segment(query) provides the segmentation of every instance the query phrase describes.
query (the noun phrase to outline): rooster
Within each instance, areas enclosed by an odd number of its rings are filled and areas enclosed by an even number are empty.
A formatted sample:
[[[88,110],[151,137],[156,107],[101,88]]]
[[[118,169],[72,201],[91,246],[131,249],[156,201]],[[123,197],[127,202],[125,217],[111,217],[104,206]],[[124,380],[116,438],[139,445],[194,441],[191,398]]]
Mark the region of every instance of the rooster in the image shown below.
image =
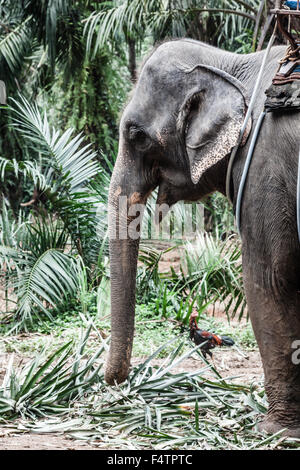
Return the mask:
[[[199,329],[197,323],[196,319],[198,315],[197,313],[192,313],[190,317],[190,323],[189,321],[190,331],[190,339],[197,345],[201,345],[199,344],[206,343],[201,347],[202,355],[206,358],[207,353],[212,359],[212,354],[210,350],[215,348],[217,346],[234,346],[234,341],[230,337],[224,336],[218,336],[212,333]]]

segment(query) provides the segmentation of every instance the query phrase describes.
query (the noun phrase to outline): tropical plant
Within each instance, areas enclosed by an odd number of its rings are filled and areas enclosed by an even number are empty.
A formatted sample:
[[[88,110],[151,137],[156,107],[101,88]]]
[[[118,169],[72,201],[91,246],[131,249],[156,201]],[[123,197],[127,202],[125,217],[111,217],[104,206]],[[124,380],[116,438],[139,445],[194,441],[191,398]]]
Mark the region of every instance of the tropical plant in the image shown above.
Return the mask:
[[[199,315],[205,312],[208,306],[216,302],[220,302],[228,316],[234,316],[238,311],[239,319],[243,316],[246,305],[243,289],[241,255],[240,247],[235,235],[231,236],[223,241],[219,237],[199,231],[194,240],[182,242],[180,249],[181,261],[181,267],[176,272],[172,266],[169,272],[160,273],[159,263],[163,255],[177,246],[174,245],[164,250],[153,249],[146,245],[141,248],[139,259],[140,263],[137,280],[137,301],[142,304],[147,301],[155,305],[154,312],[166,318],[172,317],[187,326],[192,311],[196,308]]]
[[[36,105],[30,105],[25,98],[20,97],[20,101],[13,100],[14,105],[10,108],[13,114],[13,126],[23,137],[29,148],[32,160],[38,159],[43,180],[43,187],[35,186],[33,193],[33,199],[28,203],[38,204],[44,201],[47,209],[58,214],[62,219],[78,252],[82,257],[89,256],[86,249],[85,253],[85,243],[89,244],[97,239],[96,231],[97,205],[99,193],[96,193],[86,184],[102,170],[95,159],[96,153],[91,150],[90,144],[84,145],[84,137],[80,134],[72,138],[73,128],[61,133],[50,127],[46,114],[42,117]],[[36,175],[31,171],[31,175],[36,179]]]
[[[6,289],[12,288],[16,299],[16,308],[15,317],[19,321],[13,326],[16,328],[27,325],[32,319],[32,315],[34,308],[39,312],[44,312],[48,317],[52,318],[49,308],[50,305],[54,306],[60,303],[70,292],[75,296],[78,288],[78,279],[80,270],[73,256],[63,253],[67,245],[68,234],[63,230],[63,226],[49,217],[41,219],[28,218],[20,211],[18,222],[13,219],[3,200],[3,205],[0,217],[0,264],[2,273],[1,277]]]
[[[125,39],[130,46],[130,41],[134,40],[139,43],[144,40],[146,35],[152,35],[154,42],[169,37],[181,37],[187,35],[194,38],[211,42],[224,46],[233,45],[235,37],[247,29],[253,28],[256,23],[260,24],[261,16],[257,19],[257,12],[261,15],[259,7],[263,2],[259,0],[220,0],[216,1],[176,0],[167,1],[161,0],[142,1],[114,0],[116,1],[105,2],[100,4],[97,11],[93,12],[87,19],[85,27],[85,33],[87,37],[87,52],[94,54],[105,45],[110,39],[114,44]]]
[[[36,45],[31,34],[30,22],[32,21],[32,16],[24,16],[23,10],[20,2],[16,2],[1,0],[0,5],[0,78],[5,81],[8,85],[16,87],[13,83],[15,78],[20,80],[20,74],[23,68],[25,57],[31,53]]]
[[[210,234],[199,233],[195,241],[186,243],[184,255],[181,284],[181,290],[189,294],[194,291],[197,299],[197,307],[202,310],[207,302],[214,303],[216,300],[222,303],[227,314],[234,316],[238,311],[240,319],[243,315],[246,305],[243,288],[241,254],[239,243],[233,236],[223,242],[218,237],[214,237]]]
[[[56,60],[66,64],[68,56],[66,50],[77,52],[76,45],[78,42],[76,32],[74,26],[74,20],[76,16],[76,10],[73,4],[70,0],[56,0],[52,1],[46,0],[42,2],[35,0],[28,0],[25,4],[20,0],[1,0],[0,5],[0,63],[2,62],[1,72],[5,72],[5,79],[12,83],[11,77],[20,78],[19,73],[25,70],[24,65],[28,65],[32,62],[32,57],[42,45],[48,59],[50,68],[54,71]],[[82,7],[83,3],[78,0],[77,7]]]
[[[84,360],[84,353],[92,326],[90,325],[82,334],[76,352],[72,352],[72,342],[65,344],[45,359],[46,351],[45,349],[32,360],[27,363],[25,367],[18,372],[14,370],[14,356],[12,355],[0,388],[0,415],[9,418],[21,417],[25,419],[34,419],[51,415],[57,415],[69,413],[70,405],[74,400],[78,399],[84,394],[93,391],[93,385],[102,379],[99,373],[103,363],[97,364],[96,361],[106,347],[102,345],[88,360]]]
[[[226,197],[219,193],[215,193],[207,198],[204,202],[205,212],[204,216],[208,218],[207,223],[210,232],[218,238],[224,239],[233,234],[236,233],[236,229],[234,219],[234,215],[230,204]],[[204,226],[205,230],[207,228]]]
[[[124,75],[123,53],[114,58],[115,65],[111,67],[111,57],[104,48],[93,61],[86,59],[82,19],[90,14],[94,7],[94,1],[46,0],[42,2],[38,0],[27,0],[24,5],[23,0],[0,0],[0,81],[6,85],[7,96],[16,98],[19,91],[31,101],[38,98],[39,102],[51,109],[50,121],[65,127],[72,127],[89,135],[93,144],[101,147],[111,158],[116,149],[117,120],[119,110],[125,98],[127,87],[120,87],[119,84]],[[15,158],[18,162],[27,159],[26,150],[18,144],[18,138],[12,130],[8,130],[6,125],[10,118],[9,109],[0,112],[0,154],[8,159]],[[10,200],[16,184],[14,180],[11,184],[5,184],[5,191]],[[21,185],[16,194],[22,193],[25,188]]]
[[[17,317],[23,325],[32,318],[32,309],[36,307],[41,311],[49,315],[49,306],[56,306],[68,294],[75,295],[87,265],[90,276],[94,266],[100,265],[99,252],[106,240],[105,227],[103,220],[107,189],[100,186],[104,179],[106,185],[108,177],[106,173],[100,169],[90,145],[84,145],[82,134],[71,138],[73,129],[61,133],[50,127],[46,114],[42,117],[36,105],[31,105],[21,96],[18,101],[13,100],[10,109],[13,116],[13,126],[22,137],[27,145],[31,160],[22,162],[0,158],[0,177],[3,181],[12,173],[15,177],[30,178],[34,184],[32,200],[23,203],[18,214],[17,220],[3,198],[0,227],[0,235],[2,243],[0,250],[0,258],[2,266],[5,270],[5,282],[14,289],[17,300]],[[96,231],[101,221],[102,232]],[[33,207],[33,216],[28,210]],[[94,178],[100,173],[98,181]],[[82,260],[79,264],[76,257]]]

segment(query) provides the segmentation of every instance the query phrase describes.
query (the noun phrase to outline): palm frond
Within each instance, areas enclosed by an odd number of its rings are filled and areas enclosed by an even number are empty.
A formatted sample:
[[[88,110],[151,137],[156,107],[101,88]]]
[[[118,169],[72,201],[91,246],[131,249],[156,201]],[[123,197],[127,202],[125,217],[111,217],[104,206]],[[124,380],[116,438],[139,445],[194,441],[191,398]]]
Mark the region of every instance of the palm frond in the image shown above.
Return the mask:
[[[32,17],[28,17],[20,24],[16,26],[3,36],[0,36],[0,61],[2,57],[13,75],[15,74],[17,69],[19,68],[24,60],[24,57],[28,49],[31,42],[30,31],[28,28],[28,23],[31,21]]]
[[[17,220],[14,218],[7,202],[3,197],[0,215],[0,266],[3,271],[6,270],[14,270],[18,264],[18,260],[20,260],[20,255],[19,248],[22,243],[24,233],[29,222],[25,220],[24,215],[20,210]]]
[[[46,179],[38,162],[26,161],[18,161],[14,159],[9,160],[0,156],[0,181],[4,181],[8,173],[13,173],[17,179],[22,175],[26,182],[26,178],[30,178],[33,182],[34,185],[39,187],[39,189],[44,190],[47,188],[51,189],[49,184],[48,186]]]
[[[20,370],[15,371],[13,361],[13,355],[7,369],[0,390],[0,415],[12,418],[19,416],[25,419],[34,419],[48,415],[59,415],[69,412],[69,406],[72,401],[77,400],[85,393],[92,393],[94,383],[104,380],[100,370],[103,365],[95,363],[105,348],[101,346],[95,354],[87,360],[84,360],[85,349],[91,326],[86,331],[82,333],[77,352],[72,353],[72,342],[66,343],[49,356],[45,358],[46,353],[45,349]]]
[[[206,1],[186,0],[166,2],[162,0],[143,1],[135,0],[101,2],[98,11],[94,11],[85,21],[84,34],[86,38],[86,46],[87,54],[93,56],[110,41],[116,41],[123,36],[128,37],[143,38],[148,34],[152,34],[155,42],[169,36],[174,37],[181,37],[186,35],[192,22],[201,14],[215,15],[219,17],[219,23],[222,30],[222,37],[226,36],[232,39],[236,36],[237,30],[241,32],[248,27],[249,23],[255,23],[260,0],[214,0]]]
[[[246,304],[243,288],[241,254],[240,248],[234,239],[228,239],[225,243],[207,234],[200,233],[195,242],[188,242],[185,249],[184,262],[185,266],[184,270],[186,273],[183,279],[183,289],[197,287],[196,294],[199,298],[198,303],[201,305],[209,300],[218,300],[223,303],[225,310],[228,315],[231,308],[232,317],[240,309],[239,314],[240,318],[242,317]]]
[[[38,310],[45,313],[48,317],[53,318],[49,312],[49,307],[56,307],[69,294],[74,295],[78,287],[78,266],[72,257],[55,249],[49,249],[36,259],[29,257],[24,270],[20,272],[14,286],[18,294],[18,309],[15,316],[21,320],[22,324],[30,322],[32,318],[33,307],[38,307]]]
[[[13,328],[26,327],[32,320],[32,316],[34,312],[38,315],[42,312],[52,319],[49,310],[59,306],[67,297],[75,297],[79,289],[84,265],[70,253],[65,253],[69,236],[60,220],[54,220],[49,217],[42,219],[38,217],[25,217],[21,210],[17,222],[12,216],[4,200],[0,217],[0,264],[5,282],[6,288],[12,287],[17,298],[17,310],[14,316],[17,321]]]
[[[97,174],[99,166],[95,160],[96,152],[92,151],[89,144],[83,146],[84,136],[80,134],[72,138],[73,129],[69,129],[62,134],[50,127],[46,113],[42,116],[37,106],[29,103],[24,97],[20,96],[20,101],[12,100],[15,107],[11,107],[14,116],[13,120],[15,128],[32,144],[38,148],[50,161],[50,165],[55,167],[67,181],[71,193],[75,193],[79,191],[87,181]]]
[[[110,40],[114,38],[122,37],[124,33],[128,36],[132,35],[136,37],[138,36],[143,37],[147,26],[147,15],[152,11],[161,8],[161,0],[154,0],[148,1],[142,0],[126,0],[121,2],[116,1],[104,2],[100,5],[99,11],[93,12],[85,21],[84,33],[87,42],[86,44],[87,54],[93,56]]]
[[[23,173],[30,176],[37,183],[42,183],[39,189],[44,192],[44,199],[50,203],[52,208],[62,219],[78,252],[89,266],[92,261],[96,263],[101,242],[106,230],[102,230],[103,237],[98,233],[106,214],[103,197],[101,197],[98,188],[103,192],[102,183],[97,186],[95,175],[105,175],[95,158],[97,154],[91,148],[90,144],[84,144],[84,136],[80,134],[72,137],[73,130],[69,129],[62,133],[50,127],[46,113],[43,117],[36,105],[32,105],[24,98],[20,96],[20,101],[13,100],[10,108],[13,116],[13,127],[26,139],[33,162],[30,166],[24,163],[17,166],[16,162],[2,161],[2,168],[11,169],[14,165],[14,171],[24,167]],[[34,160],[39,159],[39,166]],[[40,167],[40,172],[35,170]]]

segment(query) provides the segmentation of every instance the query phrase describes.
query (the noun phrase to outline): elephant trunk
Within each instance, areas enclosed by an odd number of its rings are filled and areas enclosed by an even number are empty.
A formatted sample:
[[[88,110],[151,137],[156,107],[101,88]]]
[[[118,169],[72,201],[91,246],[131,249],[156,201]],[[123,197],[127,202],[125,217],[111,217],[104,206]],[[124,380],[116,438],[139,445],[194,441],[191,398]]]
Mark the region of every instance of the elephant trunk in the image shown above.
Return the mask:
[[[129,371],[132,348],[134,329],[135,297],[136,270],[138,251],[138,241],[133,242],[128,240],[110,240],[110,261],[111,283],[111,344],[105,372],[105,379],[109,384],[120,383],[126,380]]]
[[[129,371],[133,340],[134,330],[135,302],[136,277],[138,253],[140,235],[139,232],[141,226],[137,225],[135,233],[130,233],[130,223],[135,222],[137,218],[130,214],[133,205],[144,202],[147,198],[142,198],[139,192],[133,192],[132,175],[126,174],[120,164],[116,165],[111,182],[109,198],[109,215],[110,261],[111,295],[111,344],[106,366],[105,379],[109,384],[120,383],[126,380]]]

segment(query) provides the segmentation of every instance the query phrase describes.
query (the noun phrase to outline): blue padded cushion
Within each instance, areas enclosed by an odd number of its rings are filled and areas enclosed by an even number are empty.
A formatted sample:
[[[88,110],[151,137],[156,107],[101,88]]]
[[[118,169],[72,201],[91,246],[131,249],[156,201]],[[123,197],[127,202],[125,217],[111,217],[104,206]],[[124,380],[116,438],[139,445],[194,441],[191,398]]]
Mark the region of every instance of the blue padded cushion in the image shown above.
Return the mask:
[[[285,5],[289,7],[290,9],[295,10],[297,9],[297,0],[287,0],[285,3]]]

